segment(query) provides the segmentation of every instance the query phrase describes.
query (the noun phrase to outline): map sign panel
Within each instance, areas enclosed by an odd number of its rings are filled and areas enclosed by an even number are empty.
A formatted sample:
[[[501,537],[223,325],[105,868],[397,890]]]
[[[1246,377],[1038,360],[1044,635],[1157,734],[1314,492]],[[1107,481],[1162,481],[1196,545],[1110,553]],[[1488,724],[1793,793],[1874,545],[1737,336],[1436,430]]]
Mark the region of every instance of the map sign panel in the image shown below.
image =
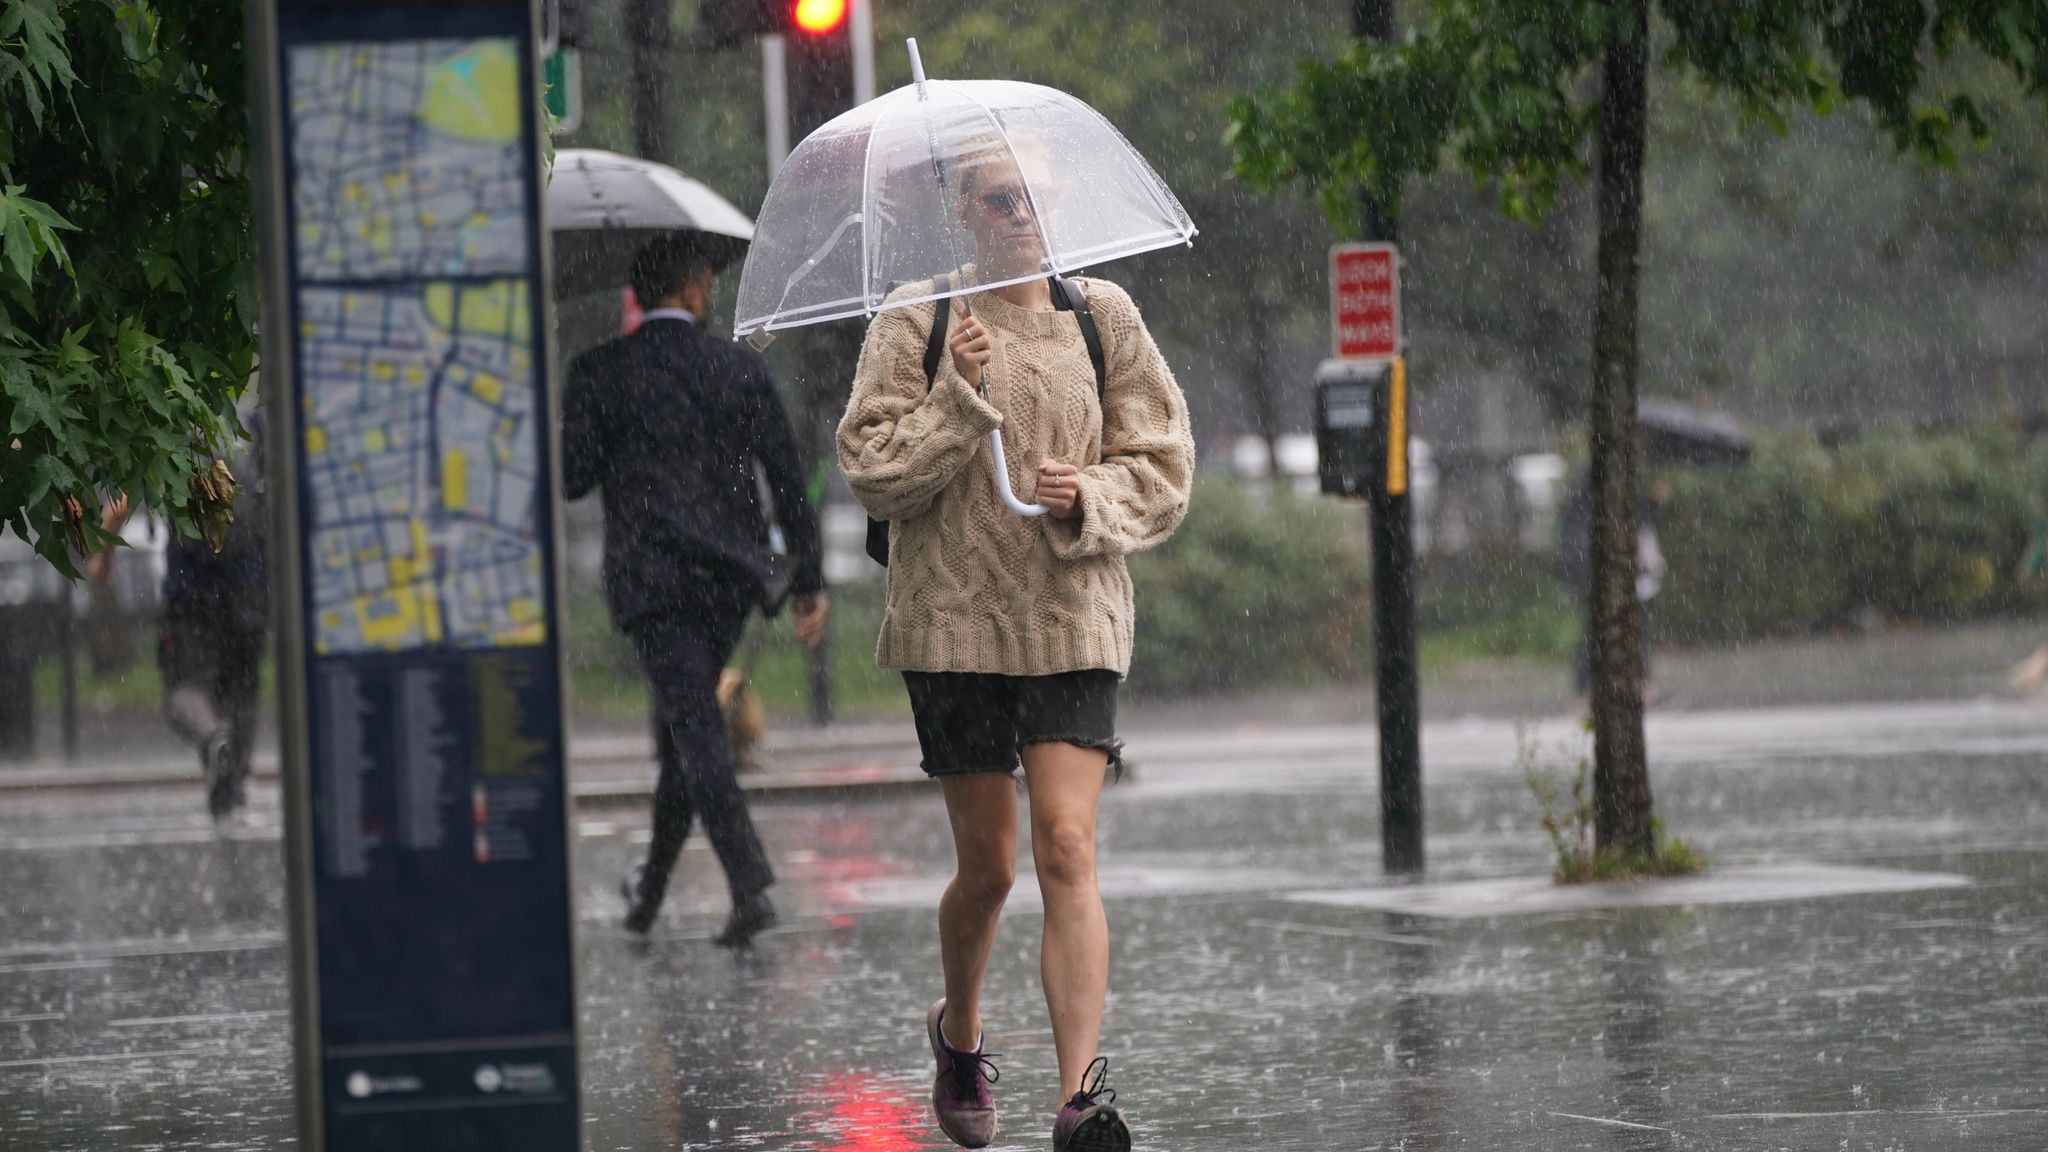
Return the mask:
[[[311,638],[317,655],[531,645],[545,642],[538,455],[546,437],[538,430],[524,156],[518,45],[508,38],[312,43],[289,51],[287,103],[292,131],[304,465],[309,495]]]
[[[302,281],[389,279],[527,272],[528,251],[524,229],[525,156],[521,145],[520,62],[516,43],[508,38],[326,43],[296,47],[290,53],[288,112],[292,124],[297,273]]]

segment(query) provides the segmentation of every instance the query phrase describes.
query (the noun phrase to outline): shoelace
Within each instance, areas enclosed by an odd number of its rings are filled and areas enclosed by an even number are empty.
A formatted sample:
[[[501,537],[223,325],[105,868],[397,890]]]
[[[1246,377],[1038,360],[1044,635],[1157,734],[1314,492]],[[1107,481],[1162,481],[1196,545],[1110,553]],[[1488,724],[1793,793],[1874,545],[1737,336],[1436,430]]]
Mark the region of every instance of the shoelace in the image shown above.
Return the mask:
[[[977,1070],[988,1084],[996,1084],[999,1080],[999,1070],[993,1062],[997,1054],[977,1052],[970,1053],[953,1050],[951,1054],[953,1058],[952,1073],[955,1078],[955,1094],[964,1099],[973,1099],[977,1094]]]
[[[1070,1108],[1085,1109],[1101,1103],[1114,1103],[1117,1092],[1105,1085],[1107,1065],[1107,1058],[1098,1056],[1089,1065],[1082,1078],[1082,1088],[1067,1102]],[[1092,1075],[1092,1087],[1090,1081]]]

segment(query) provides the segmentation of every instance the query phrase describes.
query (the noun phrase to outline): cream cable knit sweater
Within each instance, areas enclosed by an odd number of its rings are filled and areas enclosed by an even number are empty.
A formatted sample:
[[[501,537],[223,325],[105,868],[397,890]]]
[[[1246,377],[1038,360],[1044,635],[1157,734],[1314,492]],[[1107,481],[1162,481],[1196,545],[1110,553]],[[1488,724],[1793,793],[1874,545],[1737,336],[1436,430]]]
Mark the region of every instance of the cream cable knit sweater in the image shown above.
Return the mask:
[[[987,291],[971,295],[971,307],[993,338],[986,402],[945,355],[928,395],[922,362],[934,310],[925,304],[882,311],[866,336],[849,405],[836,433],[840,462],[855,495],[873,516],[891,521],[891,567],[877,659],[885,669],[1036,676],[1093,668],[1128,673],[1134,634],[1133,594],[1124,556],[1166,540],[1186,513],[1195,451],[1184,398],[1128,294],[1108,281],[1081,278],[1106,354],[1105,400],[1098,405],[1093,369],[1072,313],[1024,310]],[[987,433],[1000,425],[1012,487],[1021,499],[1031,500],[1042,457],[1081,466],[1079,518],[1021,518],[1003,507],[995,491]],[[898,297],[930,291],[930,281],[898,289]]]

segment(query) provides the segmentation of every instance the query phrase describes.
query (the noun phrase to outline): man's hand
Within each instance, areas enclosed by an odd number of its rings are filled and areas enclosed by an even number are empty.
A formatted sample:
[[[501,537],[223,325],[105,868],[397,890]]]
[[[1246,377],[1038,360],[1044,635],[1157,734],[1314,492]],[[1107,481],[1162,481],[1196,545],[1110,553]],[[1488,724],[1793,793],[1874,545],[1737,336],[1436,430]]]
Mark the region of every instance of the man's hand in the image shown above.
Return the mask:
[[[978,386],[980,373],[992,357],[992,340],[976,317],[969,315],[955,327],[947,339],[956,371],[971,385]],[[951,301],[941,301],[942,306],[951,307]]]
[[[808,647],[815,648],[822,640],[830,603],[829,596],[822,593],[797,598],[793,603],[795,634],[798,641]]]
[[[1050,515],[1057,519],[1068,520],[1080,515],[1078,482],[1079,470],[1076,466],[1046,459],[1039,466],[1035,500],[1048,509]]]

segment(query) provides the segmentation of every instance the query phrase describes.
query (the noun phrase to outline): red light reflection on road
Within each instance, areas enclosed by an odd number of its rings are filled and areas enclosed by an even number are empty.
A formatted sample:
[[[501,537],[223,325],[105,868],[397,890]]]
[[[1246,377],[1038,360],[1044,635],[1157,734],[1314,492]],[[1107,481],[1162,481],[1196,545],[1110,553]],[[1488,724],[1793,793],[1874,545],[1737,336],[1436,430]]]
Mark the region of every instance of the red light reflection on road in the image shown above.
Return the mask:
[[[847,1072],[832,1075],[821,1089],[830,1103],[819,1126],[831,1132],[838,1142],[818,1145],[819,1152],[915,1152],[923,1146],[918,1137],[924,1127],[924,1111],[916,1102],[905,1099],[902,1092],[866,1072]]]

